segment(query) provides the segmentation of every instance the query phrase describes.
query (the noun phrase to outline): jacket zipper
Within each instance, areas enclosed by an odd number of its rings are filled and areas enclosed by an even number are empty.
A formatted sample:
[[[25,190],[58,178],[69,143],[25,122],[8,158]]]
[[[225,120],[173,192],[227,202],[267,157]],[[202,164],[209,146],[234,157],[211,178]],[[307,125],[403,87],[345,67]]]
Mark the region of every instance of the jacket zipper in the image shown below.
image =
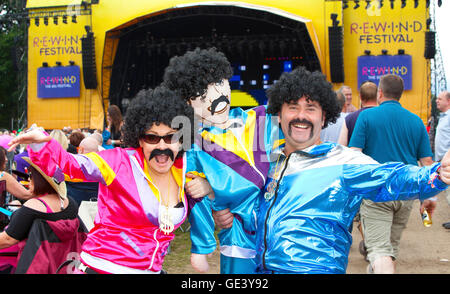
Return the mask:
[[[276,201],[278,195],[278,191],[279,185],[284,175],[284,173],[287,168],[290,157],[292,153],[291,153],[286,160],[286,162],[281,173],[276,185],[274,197],[273,196],[272,202],[266,214],[264,226],[264,249],[262,257],[263,266],[265,270],[267,270],[265,257],[267,250],[267,222],[270,212],[274,205]]]

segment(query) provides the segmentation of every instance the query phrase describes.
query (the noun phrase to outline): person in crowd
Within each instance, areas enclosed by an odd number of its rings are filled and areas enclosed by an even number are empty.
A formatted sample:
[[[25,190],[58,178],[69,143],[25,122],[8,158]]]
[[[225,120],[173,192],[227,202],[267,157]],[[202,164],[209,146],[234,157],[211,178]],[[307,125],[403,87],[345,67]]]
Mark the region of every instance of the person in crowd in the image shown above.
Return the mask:
[[[446,91],[442,91],[438,96],[436,100],[436,105],[439,111],[441,112],[436,130],[436,132],[434,144],[435,148],[435,161],[441,161],[445,153],[450,147],[450,92]],[[446,194],[446,198],[449,205],[450,205],[450,189],[448,189],[441,194]],[[443,223],[444,228],[450,229],[450,222]]]
[[[96,152],[100,151],[98,147],[99,147],[99,145],[98,140],[92,137],[91,138],[92,134],[91,136],[85,138],[81,141],[79,145],[78,152],[80,154],[84,154],[92,152]]]
[[[24,187],[14,176],[9,173],[2,167],[0,170],[0,181],[6,181],[6,191],[15,197],[22,200],[26,200],[31,199],[32,195],[29,190]],[[3,156],[1,153],[6,154],[7,150],[0,146],[0,165],[4,167],[6,164],[6,155]],[[19,205],[21,202],[15,202],[13,203]],[[3,199],[3,201],[8,201],[11,199]]]
[[[21,147],[22,152],[19,153],[14,156],[15,168],[15,170],[21,173],[25,174],[29,173],[28,172],[29,163],[24,160],[23,157],[28,157],[28,153],[26,149],[27,148]],[[28,180],[27,178],[17,175],[17,179],[20,183],[20,181]]]
[[[66,184],[68,193],[76,202],[79,208],[82,201],[88,201],[97,200],[98,196],[98,182],[87,182],[76,180],[67,179]],[[83,139],[79,145],[78,150],[78,154],[86,154],[92,152],[98,152],[99,143],[96,139],[89,137]]]
[[[309,72],[302,66],[290,72],[283,74],[278,81],[267,90],[269,113],[278,114],[281,127],[286,139],[285,145],[272,153],[269,177],[265,190],[261,194],[258,215],[257,247],[258,273],[312,273],[317,274],[334,273],[343,274],[346,270],[352,238],[348,229],[351,224],[363,198],[378,201],[425,199],[438,193],[450,184],[450,151],[446,154],[441,164],[437,163],[422,168],[397,162],[381,164],[360,152],[338,144],[320,142],[320,133],[323,126],[337,117],[339,113],[334,92],[332,86],[321,72]]]
[[[231,100],[231,92],[229,82],[233,72],[230,64],[225,55],[214,48],[204,49],[196,49],[171,59],[164,75],[163,84],[173,90],[178,91],[183,100],[193,107],[196,117],[201,124],[194,146],[188,153],[188,162],[187,171],[195,175],[204,175],[212,188],[213,201],[206,197],[194,207],[190,216],[192,249],[191,264],[198,271],[203,272],[208,270],[207,255],[213,252],[216,248],[214,221],[211,215],[211,209],[218,210],[229,208],[235,215],[237,221],[231,229],[224,229],[219,233],[220,247],[220,272],[226,274],[255,273],[255,233],[256,229],[254,200],[266,182],[269,165],[268,156],[275,143],[279,144],[280,135],[278,125],[266,112],[266,106],[261,106],[244,111],[240,107],[230,110]],[[187,191],[191,192],[191,182],[186,185]]]
[[[102,146],[103,142],[103,138],[101,132],[100,132],[97,130],[95,130],[91,135],[92,138],[96,140],[97,140],[99,146],[98,147],[98,151],[101,151],[106,149],[103,147]]]
[[[361,84],[360,89],[360,93],[361,109],[357,110],[354,112],[350,113],[346,116],[344,121],[342,125],[341,132],[339,136],[338,143],[342,145],[347,146],[349,142],[353,132],[356,121],[361,111],[377,106],[377,86],[374,82],[366,81]]]
[[[50,136],[56,140],[61,145],[63,149],[71,153],[76,154],[77,154],[77,150],[75,146],[70,143],[68,138],[67,136],[62,130],[58,129],[55,129],[50,132]]]
[[[0,146],[0,169],[1,171],[5,171],[6,170],[7,160],[8,162],[7,153],[7,149],[6,149],[2,146]]]
[[[83,244],[80,260],[79,272],[90,273],[153,274],[162,272],[162,266],[169,244],[175,236],[174,231],[182,224],[195,201],[187,197],[184,191],[185,147],[191,144],[182,145],[180,139],[193,137],[193,110],[174,92],[161,86],[154,89],[141,90],[133,100],[128,108],[124,122],[123,135],[124,142],[129,148],[120,148],[75,155],[68,153],[55,141],[41,131],[35,130],[14,139],[12,143],[29,143],[30,158],[47,174],[55,178],[63,178],[66,173],[70,178],[99,182],[98,211],[94,224]],[[172,121],[177,117],[185,118],[180,124],[172,127]]]
[[[85,136],[82,132],[77,130],[78,131],[73,131],[68,137],[69,143],[74,146],[77,150],[77,154],[78,152],[78,148],[81,142],[85,137]]]
[[[320,137],[323,143],[324,142],[330,142],[337,143],[343,124],[348,113],[344,112],[345,102],[346,104],[345,96],[339,91],[337,91],[336,94],[339,108],[340,107],[341,111],[335,123],[331,123],[325,128],[321,131]]]
[[[122,137],[121,130],[123,123],[122,114],[120,108],[116,105],[111,105],[108,107],[106,120],[107,122],[107,126],[102,134],[103,138],[103,142],[102,147],[106,149],[111,149],[115,147],[120,147],[122,143],[121,139]]]
[[[380,163],[395,161],[402,162],[406,164],[416,165],[418,160],[423,167],[433,164],[431,149],[425,127],[421,119],[416,115],[402,107],[399,101],[404,89],[403,79],[397,75],[389,74],[381,77],[378,87],[377,94],[379,106],[360,112],[349,145],[369,156]],[[367,248],[367,258],[369,259],[368,272],[381,273],[395,273],[395,260],[397,259],[401,235],[407,224],[412,208],[413,202],[398,200],[380,203],[376,203],[370,199],[365,199],[361,206],[360,214],[365,247]],[[421,213],[425,208],[432,217],[436,203],[428,199],[421,206]]]
[[[342,93],[345,96],[346,100],[343,112],[348,113],[350,113],[356,111],[357,109],[352,103],[352,90],[350,86],[344,85],[339,88],[341,89],[337,90]]]

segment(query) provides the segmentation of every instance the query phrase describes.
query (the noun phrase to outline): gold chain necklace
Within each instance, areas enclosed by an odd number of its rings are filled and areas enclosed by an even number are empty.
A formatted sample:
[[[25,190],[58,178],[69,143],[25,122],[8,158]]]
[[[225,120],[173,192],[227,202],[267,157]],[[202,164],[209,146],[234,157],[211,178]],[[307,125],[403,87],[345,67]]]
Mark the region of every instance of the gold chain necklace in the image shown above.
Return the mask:
[[[266,201],[269,201],[274,196],[276,188],[278,181],[278,177],[284,165],[287,158],[288,157],[285,157],[279,169],[278,168],[279,160],[281,156],[282,153],[280,153],[277,159],[277,161],[275,167],[274,174],[272,180],[267,186],[266,192],[264,193],[264,197]]]

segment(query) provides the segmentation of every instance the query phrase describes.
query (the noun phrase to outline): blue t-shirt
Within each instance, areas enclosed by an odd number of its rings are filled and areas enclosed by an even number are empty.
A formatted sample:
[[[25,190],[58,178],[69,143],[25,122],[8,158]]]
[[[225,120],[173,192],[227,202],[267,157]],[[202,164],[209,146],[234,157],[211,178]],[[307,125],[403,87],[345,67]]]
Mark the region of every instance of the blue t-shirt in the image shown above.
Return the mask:
[[[356,122],[355,128],[349,143],[349,147],[354,147],[361,148],[364,154],[368,155],[380,163],[392,161],[399,161],[408,164],[417,165],[417,161],[421,158],[432,156],[431,148],[425,127],[421,119],[416,115],[402,107],[398,101],[390,100],[382,103],[378,106],[361,112]]]

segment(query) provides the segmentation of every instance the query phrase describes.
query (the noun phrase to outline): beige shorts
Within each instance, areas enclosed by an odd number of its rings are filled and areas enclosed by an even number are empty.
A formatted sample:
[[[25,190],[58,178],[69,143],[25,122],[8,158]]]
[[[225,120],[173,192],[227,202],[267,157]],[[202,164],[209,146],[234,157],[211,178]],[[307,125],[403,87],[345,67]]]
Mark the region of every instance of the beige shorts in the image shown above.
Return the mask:
[[[367,249],[368,254],[367,257],[371,263],[380,256],[391,256],[395,260],[398,255],[399,245],[402,233],[405,228],[409,218],[413,204],[413,201],[396,201],[376,203],[370,200],[363,200],[360,210],[361,222],[364,238],[364,243]]]

